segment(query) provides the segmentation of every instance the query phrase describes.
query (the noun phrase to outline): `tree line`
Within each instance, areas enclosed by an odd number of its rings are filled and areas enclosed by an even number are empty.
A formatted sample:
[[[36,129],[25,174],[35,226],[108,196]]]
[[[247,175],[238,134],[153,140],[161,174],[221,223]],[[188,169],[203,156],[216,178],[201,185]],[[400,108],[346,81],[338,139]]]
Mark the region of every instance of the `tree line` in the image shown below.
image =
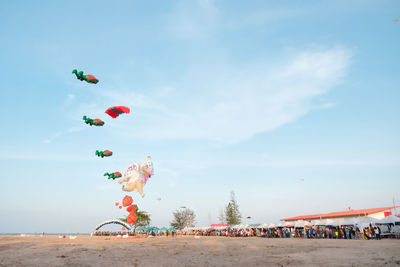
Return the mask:
[[[236,200],[234,191],[230,191],[230,200],[224,208],[220,210],[218,217],[220,223],[233,225],[240,224],[242,220],[242,216],[239,210],[239,206]],[[173,219],[169,224],[176,229],[180,230],[186,227],[194,227],[196,222],[195,220],[196,216],[194,211],[188,208],[183,206],[173,212]],[[137,221],[134,223],[132,225],[135,231],[137,227],[142,226],[149,226],[151,222],[150,214],[144,211],[137,211]],[[126,222],[126,218],[122,218],[119,220]]]

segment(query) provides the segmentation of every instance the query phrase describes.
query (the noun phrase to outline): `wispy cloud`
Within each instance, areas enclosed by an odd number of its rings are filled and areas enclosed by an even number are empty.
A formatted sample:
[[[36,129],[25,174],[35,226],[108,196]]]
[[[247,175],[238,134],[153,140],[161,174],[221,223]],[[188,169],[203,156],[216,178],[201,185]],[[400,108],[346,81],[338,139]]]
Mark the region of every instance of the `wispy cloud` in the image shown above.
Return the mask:
[[[70,133],[74,133],[82,131],[85,129],[84,126],[73,126],[75,127],[71,127],[67,129],[67,132]]]
[[[300,52],[283,62],[275,62],[275,64],[257,64],[241,68],[233,68],[227,64],[219,64],[219,72],[226,74],[222,76],[210,76],[206,85],[200,80],[186,81],[171,88],[165,94],[165,88],[156,90],[141,94],[123,91],[109,90],[100,93],[104,100],[123,103],[132,107],[139,116],[135,120],[135,124],[129,124],[119,125],[120,133],[130,137],[158,140],[169,139],[196,139],[211,140],[220,143],[236,143],[250,138],[256,134],[274,130],[297,119],[318,108],[328,108],[332,104],[326,103],[315,105],[314,101],[340,83],[348,68],[351,55],[349,50],[342,48],[332,48]],[[205,75],[210,75],[209,70],[205,70]],[[200,89],[197,84],[202,84]],[[199,77],[204,75],[200,72]]]
[[[133,121],[113,125],[113,133],[130,138],[150,140],[185,139],[209,140],[218,145],[230,143],[237,143],[250,138],[257,134],[274,130],[286,124],[290,123],[314,110],[332,107],[329,100],[322,102],[319,98],[340,83],[348,68],[352,53],[348,49],[340,47],[328,48],[313,48],[282,55],[281,60],[275,61],[260,58],[241,64],[232,64],[223,44],[219,44],[214,34],[225,22],[221,21],[221,13],[215,1],[199,0],[194,2],[180,1],[167,18],[166,23],[168,29],[176,34],[175,39],[185,38],[195,41],[200,38],[207,38],[208,44],[213,52],[196,54],[191,53],[194,63],[180,73],[180,78],[172,75],[170,80],[165,81],[164,86],[143,90],[132,90],[132,84],[107,84],[91,92],[96,96],[91,99],[92,103],[82,104],[74,111],[74,118],[80,114],[104,114],[104,107],[112,105],[126,105],[131,107]],[[264,20],[279,20],[287,16],[297,16],[302,10],[282,10],[275,17],[264,11],[249,19],[244,25],[262,24]],[[204,55],[209,56],[211,61],[203,59]]]
[[[81,131],[84,130],[84,127],[80,126],[81,127],[75,126],[73,127],[71,127],[64,131],[58,131],[52,135],[48,138],[44,140],[43,139],[43,143],[49,144],[50,143],[51,143],[58,138],[64,135],[71,133],[76,133]]]
[[[64,134],[62,133],[64,132],[59,131],[55,133],[48,138],[44,140],[43,139],[43,143],[48,143],[46,144],[53,142],[54,140]]]

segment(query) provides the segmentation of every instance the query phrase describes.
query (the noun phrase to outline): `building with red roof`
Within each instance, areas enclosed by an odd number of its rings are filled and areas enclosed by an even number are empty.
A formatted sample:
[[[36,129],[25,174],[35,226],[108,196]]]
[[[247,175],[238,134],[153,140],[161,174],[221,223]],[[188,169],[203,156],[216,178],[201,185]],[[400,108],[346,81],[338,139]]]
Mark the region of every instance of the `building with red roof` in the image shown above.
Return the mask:
[[[309,221],[325,219],[347,219],[357,217],[357,218],[362,217],[371,217],[377,219],[382,219],[390,215],[395,214],[397,215],[396,209],[400,206],[393,206],[391,207],[387,207],[367,209],[352,210],[352,209],[345,211],[334,212],[321,214],[305,215],[281,219],[281,221],[292,222],[298,221],[300,220]]]
[[[231,225],[227,224],[211,224],[211,227],[228,227]]]

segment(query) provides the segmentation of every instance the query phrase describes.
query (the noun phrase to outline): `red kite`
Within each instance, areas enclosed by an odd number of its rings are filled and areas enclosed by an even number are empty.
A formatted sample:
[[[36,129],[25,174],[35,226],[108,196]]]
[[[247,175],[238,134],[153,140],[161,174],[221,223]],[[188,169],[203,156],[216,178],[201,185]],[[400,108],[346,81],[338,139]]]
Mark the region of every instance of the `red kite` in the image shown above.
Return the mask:
[[[125,113],[129,114],[130,113],[130,109],[128,107],[122,106],[116,106],[108,108],[105,112],[106,113],[112,117],[112,118],[116,118],[117,117],[121,114]]]

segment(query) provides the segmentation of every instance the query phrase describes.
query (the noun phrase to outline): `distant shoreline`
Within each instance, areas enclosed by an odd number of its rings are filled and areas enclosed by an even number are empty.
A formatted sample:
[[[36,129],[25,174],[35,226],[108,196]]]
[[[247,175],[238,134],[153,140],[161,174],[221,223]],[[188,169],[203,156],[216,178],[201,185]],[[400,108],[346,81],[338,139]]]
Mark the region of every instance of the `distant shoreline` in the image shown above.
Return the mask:
[[[0,236],[22,236],[20,235],[29,236],[41,236],[43,233],[0,233]],[[44,232],[44,236],[45,235],[79,235],[77,236],[81,235],[83,236],[90,235],[90,233],[48,233]]]

